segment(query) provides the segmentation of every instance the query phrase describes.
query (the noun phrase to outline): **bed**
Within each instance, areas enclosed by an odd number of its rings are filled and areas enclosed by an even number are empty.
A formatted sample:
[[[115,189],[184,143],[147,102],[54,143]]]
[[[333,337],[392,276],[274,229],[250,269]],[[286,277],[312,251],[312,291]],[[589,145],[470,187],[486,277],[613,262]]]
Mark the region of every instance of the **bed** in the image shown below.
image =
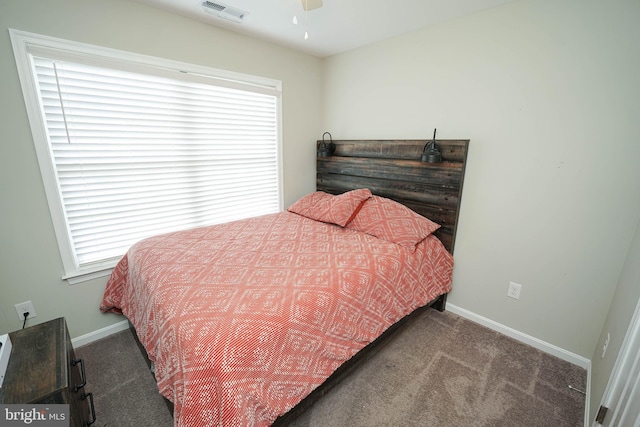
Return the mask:
[[[148,358],[154,363],[159,390],[173,405],[175,426],[286,424],[377,348],[401,325],[425,308],[435,304],[442,311],[451,285],[453,253],[468,141],[439,140],[443,163],[423,163],[418,160],[426,141],[397,141],[332,141],[332,156],[317,158],[317,191],[301,198],[284,212],[219,225],[166,234],[141,241],[132,247],[117,265],[108,282],[100,308],[105,312],[121,313],[129,319]]]

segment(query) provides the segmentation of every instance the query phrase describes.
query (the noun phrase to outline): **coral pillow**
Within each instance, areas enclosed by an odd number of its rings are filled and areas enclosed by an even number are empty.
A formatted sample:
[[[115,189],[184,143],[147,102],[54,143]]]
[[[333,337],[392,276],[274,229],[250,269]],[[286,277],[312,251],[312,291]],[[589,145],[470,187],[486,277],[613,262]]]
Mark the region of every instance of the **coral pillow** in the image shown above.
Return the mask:
[[[357,214],[346,228],[357,230],[400,245],[414,251],[415,246],[441,226],[420,215],[403,205],[392,200],[377,196],[373,196],[365,201]]]
[[[288,208],[288,211],[299,214],[308,218],[323,222],[335,224],[343,227],[348,224],[357,213],[363,202],[372,196],[370,190],[366,189],[360,189],[347,192],[340,195],[333,195],[320,191],[304,196]]]

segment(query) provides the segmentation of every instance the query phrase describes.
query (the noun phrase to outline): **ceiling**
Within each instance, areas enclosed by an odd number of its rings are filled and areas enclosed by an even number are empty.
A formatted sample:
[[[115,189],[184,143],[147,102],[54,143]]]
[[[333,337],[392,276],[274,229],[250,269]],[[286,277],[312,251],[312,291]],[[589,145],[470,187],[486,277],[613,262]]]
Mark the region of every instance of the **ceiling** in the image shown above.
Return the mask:
[[[406,33],[452,19],[515,1],[514,0],[293,0],[209,0],[214,3],[247,12],[242,23],[233,22],[204,11],[201,0],[134,0],[136,1],[239,33],[261,38],[293,49],[319,57],[325,57]],[[310,6],[317,3],[323,3],[322,7],[305,12],[302,5],[306,1]],[[297,26],[293,22],[294,14],[297,18]],[[303,36],[308,32],[308,40]]]

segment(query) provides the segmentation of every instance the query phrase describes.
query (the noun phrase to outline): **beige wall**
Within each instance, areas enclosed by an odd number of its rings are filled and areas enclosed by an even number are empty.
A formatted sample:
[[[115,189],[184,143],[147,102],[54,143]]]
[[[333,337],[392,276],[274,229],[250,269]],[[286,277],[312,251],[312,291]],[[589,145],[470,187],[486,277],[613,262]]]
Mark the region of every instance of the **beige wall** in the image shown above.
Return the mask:
[[[121,320],[97,311],[105,280],[100,279],[72,287],[61,281],[62,267],[45,199],[7,30],[11,28],[283,80],[285,196],[286,206],[314,188],[314,140],[327,130],[336,138],[429,138],[436,126],[439,137],[472,139],[458,235],[451,303],[589,359],[593,357],[592,412],[603,391],[638,297],[640,235],[633,238],[640,213],[640,169],[635,165],[640,157],[640,52],[638,48],[640,7],[636,0],[524,0],[330,58],[324,61],[127,1],[48,0],[2,0],[0,8],[0,334],[20,327],[13,304],[33,300],[40,321],[66,315],[74,338]],[[505,297],[509,280],[524,285],[520,301]],[[606,332],[613,333],[606,359],[597,360]]]
[[[315,140],[320,137],[321,61],[316,58],[253,39],[241,36],[133,2],[114,0],[29,0],[1,0],[0,5],[0,275],[0,334],[15,330],[21,326],[13,305],[31,299],[38,315],[33,324],[61,316],[66,316],[72,337],[80,336],[121,320],[118,316],[100,314],[98,307],[106,279],[99,279],[73,286],[61,280],[63,270],[47,206],[9,37],[8,27],[26,31],[243,73],[278,79],[283,82],[283,122],[285,207],[315,188]]]
[[[337,139],[360,138],[429,138],[436,127],[440,138],[467,138],[471,139],[455,253],[454,286],[448,302],[588,359],[592,358],[640,213],[640,142],[640,48],[640,4],[635,0],[596,1],[574,0],[523,0],[329,58],[325,62],[325,98],[322,127]],[[510,280],[523,285],[520,300],[505,296]]]

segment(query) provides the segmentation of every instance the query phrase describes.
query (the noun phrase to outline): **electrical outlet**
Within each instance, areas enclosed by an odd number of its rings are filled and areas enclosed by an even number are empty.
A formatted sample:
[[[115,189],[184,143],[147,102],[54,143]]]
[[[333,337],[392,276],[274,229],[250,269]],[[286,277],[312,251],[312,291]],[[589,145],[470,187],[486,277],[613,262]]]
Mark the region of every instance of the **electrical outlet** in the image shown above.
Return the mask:
[[[31,301],[28,301],[18,304],[15,305],[19,320],[22,322],[24,321],[24,313],[28,312],[29,314],[27,318],[28,320],[37,316],[33,305]]]
[[[519,299],[520,297],[521,287],[523,287],[519,284],[512,282],[510,282],[507,294],[507,296],[515,299]]]
[[[604,358],[608,348],[608,346],[610,342],[610,333],[607,333],[607,335],[602,351],[601,358]]]

